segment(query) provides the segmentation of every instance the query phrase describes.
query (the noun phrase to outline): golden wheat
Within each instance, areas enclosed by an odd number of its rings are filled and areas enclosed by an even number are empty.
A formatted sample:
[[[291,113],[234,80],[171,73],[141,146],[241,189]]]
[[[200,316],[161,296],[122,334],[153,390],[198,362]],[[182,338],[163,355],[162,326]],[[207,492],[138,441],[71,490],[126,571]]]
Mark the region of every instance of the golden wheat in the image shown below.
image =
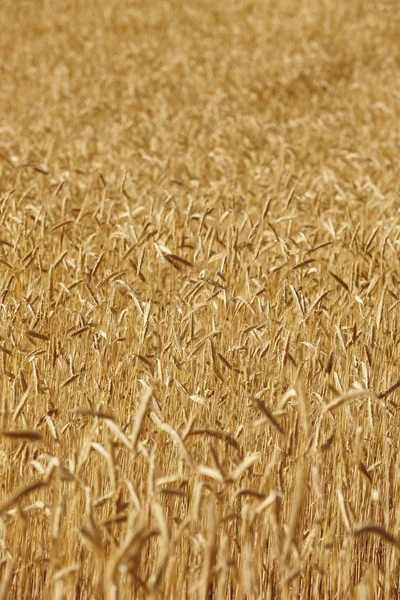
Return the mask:
[[[397,598],[400,592],[399,430],[399,249],[400,241],[399,106],[400,16],[395,1],[201,0],[110,0],[18,2],[3,0],[0,7],[0,478],[0,598],[154,599]]]

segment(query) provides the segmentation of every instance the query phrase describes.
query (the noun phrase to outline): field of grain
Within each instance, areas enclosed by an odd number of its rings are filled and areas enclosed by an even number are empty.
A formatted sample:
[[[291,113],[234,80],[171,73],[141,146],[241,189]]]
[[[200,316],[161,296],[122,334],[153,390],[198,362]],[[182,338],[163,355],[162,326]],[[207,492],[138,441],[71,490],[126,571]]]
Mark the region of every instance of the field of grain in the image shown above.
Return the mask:
[[[148,0],[2,0],[0,7],[0,557],[0,600],[257,599],[398,599],[400,592],[399,323],[400,301],[400,15],[397,2],[386,0]]]

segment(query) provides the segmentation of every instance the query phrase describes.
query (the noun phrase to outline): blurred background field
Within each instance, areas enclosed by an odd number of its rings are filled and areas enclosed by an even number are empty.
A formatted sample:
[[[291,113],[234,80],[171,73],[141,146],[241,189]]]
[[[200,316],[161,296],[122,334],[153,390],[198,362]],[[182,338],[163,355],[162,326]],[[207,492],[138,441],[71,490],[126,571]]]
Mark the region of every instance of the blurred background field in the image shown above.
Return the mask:
[[[399,300],[400,13],[395,1],[191,1],[39,0],[35,2],[2,0],[0,7],[0,539],[0,598],[110,599],[150,598],[249,599],[298,598],[398,598],[400,584],[399,439]]]

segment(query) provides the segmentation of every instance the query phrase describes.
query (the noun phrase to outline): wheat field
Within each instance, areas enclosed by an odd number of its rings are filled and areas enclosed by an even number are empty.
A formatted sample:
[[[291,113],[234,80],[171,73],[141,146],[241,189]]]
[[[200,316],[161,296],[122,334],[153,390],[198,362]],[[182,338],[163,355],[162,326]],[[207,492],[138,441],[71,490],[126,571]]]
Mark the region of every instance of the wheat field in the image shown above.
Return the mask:
[[[400,13],[394,0],[329,0],[85,0],[2,0],[0,7],[0,545],[1,599],[233,599],[398,599],[400,592],[399,415],[400,207]]]

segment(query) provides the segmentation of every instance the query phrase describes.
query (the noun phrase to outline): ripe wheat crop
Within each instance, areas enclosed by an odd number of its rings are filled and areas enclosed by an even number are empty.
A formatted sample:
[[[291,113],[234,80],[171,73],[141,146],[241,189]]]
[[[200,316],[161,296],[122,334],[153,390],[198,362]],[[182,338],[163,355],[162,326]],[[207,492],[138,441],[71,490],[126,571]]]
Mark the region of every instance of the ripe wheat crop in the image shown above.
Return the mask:
[[[396,599],[400,593],[399,433],[400,189],[400,13],[394,0],[326,0],[86,0],[1,0],[0,17],[0,599],[143,599],[254,600],[308,598]]]

